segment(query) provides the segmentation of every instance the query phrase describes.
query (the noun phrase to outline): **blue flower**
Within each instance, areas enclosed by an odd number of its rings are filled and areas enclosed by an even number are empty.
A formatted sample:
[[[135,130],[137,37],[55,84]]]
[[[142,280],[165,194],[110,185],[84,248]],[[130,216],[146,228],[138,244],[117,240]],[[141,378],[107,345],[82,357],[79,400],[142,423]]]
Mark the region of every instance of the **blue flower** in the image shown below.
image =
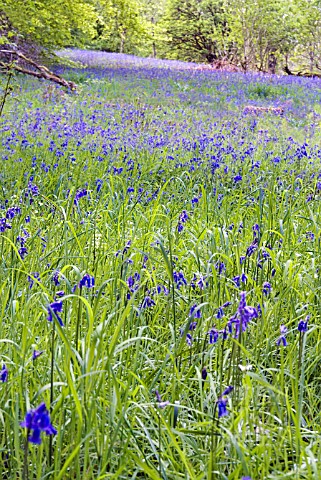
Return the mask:
[[[242,176],[240,175],[236,175],[233,179],[234,183],[238,183],[238,182],[242,181]]]
[[[0,372],[0,379],[2,383],[7,382],[8,378],[8,370],[6,366],[6,364],[3,364],[2,368]]]
[[[234,386],[231,385],[229,386],[223,391],[222,396],[222,397],[228,395],[234,390]]]
[[[307,332],[308,328],[308,322],[310,318],[310,315],[307,315],[305,319],[306,320],[300,320],[298,324],[298,330],[300,333],[304,333]]]
[[[224,316],[224,309],[221,307],[219,307],[217,311],[216,318],[219,319],[223,318]]]
[[[41,432],[45,432],[47,436],[48,435],[55,435],[58,431],[51,425],[49,413],[46,407],[45,403],[41,403],[36,409],[31,410],[27,413],[24,421],[19,426],[27,428],[28,432],[32,431],[28,438],[28,442],[36,444],[41,444]]]
[[[223,273],[226,269],[226,267],[224,263],[225,262],[217,262],[215,265],[215,269],[218,271],[219,275]]]
[[[180,215],[179,219],[181,223],[185,223],[188,219],[189,218],[188,215],[187,211],[185,210],[184,209]]]
[[[213,344],[216,343],[219,337],[219,333],[214,327],[208,332],[209,338],[209,344]]]
[[[217,401],[218,409],[218,417],[220,418],[228,415],[228,412],[226,407],[227,403],[227,399],[225,398],[221,398]]]
[[[287,346],[286,333],[287,335],[287,327],[285,325],[281,325],[280,327],[280,331],[281,335],[280,336],[277,340],[277,344],[279,347],[282,343],[284,345],[282,346]]]
[[[33,350],[32,359],[33,361],[37,359],[39,357],[45,352],[43,351],[41,351]]]
[[[268,295],[270,292],[272,288],[271,284],[268,282],[264,282],[263,285],[263,293],[266,295]]]
[[[57,270],[53,273],[52,280],[54,282],[55,286],[56,286],[60,285],[59,276],[59,271]]]
[[[94,287],[95,283],[95,280],[93,276],[91,277],[87,272],[80,281],[78,285],[80,289],[81,288],[84,287],[90,288]]]
[[[155,389],[155,393],[158,404],[158,407],[162,409],[166,407],[170,402],[168,401],[162,401],[162,399],[160,394],[157,389],[156,391]]]
[[[228,331],[232,334],[233,325],[235,325],[235,335],[238,336],[241,331],[245,331],[249,322],[255,318],[258,318],[258,312],[256,308],[246,304],[246,292],[240,292],[240,300],[239,305],[237,311],[230,319],[227,326]]]
[[[173,279],[176,284],[176,285],[179,290],[182,285],[187,285],[187,282],[184,276],[183,272],[179,272],[175,271],[173,273]]]
[[[154,306],[155,306],[155,304],[154,300],[153,300],[148,296],[146,296],[143,301],[141,305],[142,310],[143,309],[150,308]]]
[[[47,306],[48,314],[47,320],[51,322],[53,321],[53,315],[55,315],[59,322],[61,326],[64,326],[63,322],[61,318],[58,313],[62,312],[62,308],[63,306],[62,301],[55,301]]]
[[[29,289],[31,289],[34,283],[34,279],[38,280],[39,278],[40,280],[40,276],[39,272],[34,272],[32,273],[30,274],[32,275],[28,275]]]
[[[226,396],[230,394],[233,391],[234,387],[232,386],[228,386],[223,392],[222,394],[217,401],[218,409],[218,418],[220,418],[228,415],[228,411],[226,407],[227,403],[227,399]]]
[[[194,304],[191,308],[189,314],[190,317],[195,318],[201,318],[201,312],[197,305],[198,304]]]

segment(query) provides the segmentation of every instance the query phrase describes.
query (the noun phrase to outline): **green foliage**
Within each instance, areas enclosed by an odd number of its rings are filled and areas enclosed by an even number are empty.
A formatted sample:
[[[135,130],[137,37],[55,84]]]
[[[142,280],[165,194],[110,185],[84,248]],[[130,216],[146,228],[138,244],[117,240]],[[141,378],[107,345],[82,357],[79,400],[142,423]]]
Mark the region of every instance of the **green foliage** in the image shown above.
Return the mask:
[[[94,9],[90,2],[85,0],[55,0],[55,2],[48,0],[3,0],[1,7],[1,11],[5,14],[13,26],[22,35],[29,37],[39,45],[50,48],[54,48],[68,44],[73,43],[75,38],[83,38],[94,34],[93,24],[96,18],[96,14]]]
[[[264,99],[268,99],[272,100],[281,96],[284,97],[287,95],[288,91],[287,87],[281,86],[271,85],[259,83],[254,84],[250,84],[247,90],[247,94],[250,99],[257,100]]]
[[[229,31],[227,21],[227,14],[222,0],[170,0],[164,21],[166,28],[166,32],[168,36],[168,44],[173,56],[190,60],[205,60],[209,62],[223,57],[227,54],[229,46],[228,37]]]
[[[144,24],[141,22],[139,5],[136,0],[104,0],[97,3],[97,9],[100,14],[100,22],[98,26],[96,38],[96,45],[98,45],[103,49],[109,51],[114,51],[130,53],[137,49],[145,34]]]

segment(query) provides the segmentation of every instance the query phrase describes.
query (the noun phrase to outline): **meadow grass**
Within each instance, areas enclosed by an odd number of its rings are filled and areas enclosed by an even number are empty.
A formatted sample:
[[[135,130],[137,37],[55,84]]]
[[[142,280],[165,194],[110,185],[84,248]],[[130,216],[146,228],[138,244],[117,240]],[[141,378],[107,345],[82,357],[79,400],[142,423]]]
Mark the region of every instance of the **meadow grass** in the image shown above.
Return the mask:
[[[0,474],[2,478],[59,479],[242,479],[317,479],[321,477],[320,422],[320,202],[321,198],[320,81],[174,69],[165,65],[105,64],[92,53],[93,63],[89,69],[64,69],[65,76],[79,82],[78,94],[65,94],[59,89],[22,77],[15,78],[0,121],[1,140],[0,241],[0,350],[2,370],[0,388]],[[44,402],[57,435],[43,435],[39,446],[28,442],[28,430],[20,426],[27,412]],[[245,105],[285,106],[284,116],[266,113],[255,116],[242,113]],[[62,302],[62,312],[49,306]]]

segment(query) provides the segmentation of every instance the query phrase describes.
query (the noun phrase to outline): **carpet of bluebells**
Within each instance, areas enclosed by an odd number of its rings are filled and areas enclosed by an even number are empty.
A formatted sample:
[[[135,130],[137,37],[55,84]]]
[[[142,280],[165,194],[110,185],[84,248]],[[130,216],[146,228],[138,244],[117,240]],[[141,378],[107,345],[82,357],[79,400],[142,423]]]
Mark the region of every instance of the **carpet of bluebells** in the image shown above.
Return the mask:
[[[63,53],[88,66],[57,67],[57,71],[79,84],[77,93],[67,93],[58,87],[16,76],[0,120],[0,313],[0,477],[6,479],[190,479],[319,479],[321,475],[321,384],[320,373],[321,337],[320,265],[321,255],[321,84],[320,80],[196,70],[193,64],[145,60],[113,54],[75,51]],[[248,106],[270,107],[257,113]],[[282,107],[283,114],[274,111],[272,107]],[[6,78],[0,78],[2,93]]]

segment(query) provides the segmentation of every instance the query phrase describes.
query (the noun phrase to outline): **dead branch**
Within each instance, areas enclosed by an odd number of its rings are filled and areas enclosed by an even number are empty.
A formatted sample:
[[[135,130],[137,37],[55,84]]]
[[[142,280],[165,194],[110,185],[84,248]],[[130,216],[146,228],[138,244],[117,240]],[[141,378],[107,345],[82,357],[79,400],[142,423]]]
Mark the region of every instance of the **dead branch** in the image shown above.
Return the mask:
[[[14,70],[20,73],[33,76],[40,79],[44,79],[58,84],[70,90],[74,91],[77,87],[75,83],[71,81],[65,79],[59,75],[54,73],[44,66],[37,63],[33,60],[27,57],[23,53],[13,50],[0,50],[0,55],[10,56],[14,55],[15,56],[26,64],[33,67],[38,71],[31,70],[20,65],[16,63],[10,63],[0,62],[0,66],[5,70],[9,71]]]

